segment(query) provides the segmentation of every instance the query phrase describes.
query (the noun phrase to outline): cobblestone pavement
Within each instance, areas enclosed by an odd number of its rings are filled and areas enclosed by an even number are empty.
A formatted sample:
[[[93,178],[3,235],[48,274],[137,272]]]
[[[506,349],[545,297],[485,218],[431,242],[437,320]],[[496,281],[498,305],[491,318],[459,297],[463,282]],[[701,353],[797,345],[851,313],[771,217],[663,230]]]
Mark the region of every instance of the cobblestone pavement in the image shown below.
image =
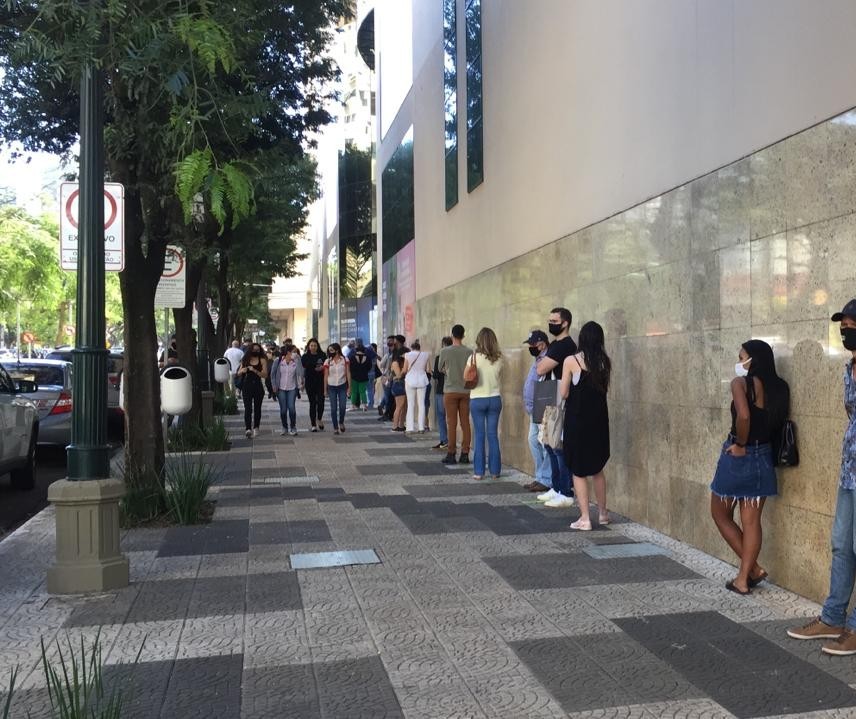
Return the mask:
[[[348,413],[347,434],[335,438],[328,423],[326,432],[282,438],[274,403],[267,402],[260,437],[244,440],[240,417],[227,420],[234,440],[231,453],[207,455],[223,469],[213,523],[203,527],[134,530],[124,534],[123,546],[131,560],[132,584],[127,589],[93,597],[50,597],[42,583],[53,553],[53,514],[49,508],[0,544],[0,678],[18,664],[20,686],[12,716],[48,716],[47,692],[39,663],[41,639],[65,638],[90,641],[100,632],[108,682],[130,681],[128,717],[255,719],[279,717],[535,718],[548,717],[601,718],[856,717],[855,660],[821,655],[818,643],[788,640],[783,628],[819,612],[815,604],[767,583],[745,599],[723,589],[734,569],[679,542],[614,515],[610,526],[585,534],[567,529],[577,511],[543,509],[520,487],[526,476],[508,469],[499,481],[473,482],[468,466],[447,469],[430,449],[434,434],[407,438],[392,433],[372,413]],[[304,428],[306,403],[297,403]]]

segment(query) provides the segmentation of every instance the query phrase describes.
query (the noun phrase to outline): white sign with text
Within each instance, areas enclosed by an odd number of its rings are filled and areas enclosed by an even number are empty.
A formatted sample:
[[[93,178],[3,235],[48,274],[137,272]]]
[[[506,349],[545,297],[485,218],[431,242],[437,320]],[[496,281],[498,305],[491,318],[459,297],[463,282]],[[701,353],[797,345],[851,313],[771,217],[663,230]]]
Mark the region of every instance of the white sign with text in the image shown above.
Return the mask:
[[[104,219],[105,271],[121,272],[124,268],[124,187],[117,183],[104,183]],[[60,263],[63,270],[77,270],[78,253],[79,187],[78,183],[65,182],[60,185]]]

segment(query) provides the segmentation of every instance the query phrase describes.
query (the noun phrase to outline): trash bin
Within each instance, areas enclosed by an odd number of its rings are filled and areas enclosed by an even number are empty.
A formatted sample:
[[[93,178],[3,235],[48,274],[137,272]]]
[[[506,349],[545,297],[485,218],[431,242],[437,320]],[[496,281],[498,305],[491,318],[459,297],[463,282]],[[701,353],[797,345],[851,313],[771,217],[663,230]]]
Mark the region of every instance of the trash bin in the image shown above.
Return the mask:
[[[214,361],[214,378],[216,382],[223,384],[227,383],[229,381],[231,365],[230,367],[230,361],[225,358],[219,358]]]
[[[184,415],[192,409],[192,379],[189,371],[182,366],[172,366],[163,370],[160,377],[161,397],[161,404],[163,412],[170,415]]]

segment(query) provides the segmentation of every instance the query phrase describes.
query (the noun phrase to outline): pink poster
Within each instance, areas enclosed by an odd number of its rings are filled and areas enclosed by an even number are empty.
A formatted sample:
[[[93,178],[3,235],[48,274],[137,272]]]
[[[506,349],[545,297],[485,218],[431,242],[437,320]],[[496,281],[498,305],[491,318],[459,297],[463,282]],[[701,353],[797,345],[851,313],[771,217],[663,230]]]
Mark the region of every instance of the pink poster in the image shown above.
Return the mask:
[[[403,334],[408,340],[412,340],[415,332],[415,308],[416,298],[415,275],[415,241],[411,241],[395,255],[383,265],[383,305],[385,334]]]

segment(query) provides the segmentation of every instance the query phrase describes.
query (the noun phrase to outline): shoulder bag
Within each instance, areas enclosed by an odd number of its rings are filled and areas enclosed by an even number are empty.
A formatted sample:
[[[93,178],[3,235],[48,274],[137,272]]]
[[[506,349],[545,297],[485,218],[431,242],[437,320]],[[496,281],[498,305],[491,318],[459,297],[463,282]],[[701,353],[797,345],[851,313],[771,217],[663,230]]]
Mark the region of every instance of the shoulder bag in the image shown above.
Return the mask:
[[[545,379],[535,383],[533,403],[532,421],[537,424],[541,424],[545,409],[549,406],[555,406],[558,404],[559,384],[559,380],[553,380]]]
[[[788,419],[784,423],[781,429],[778,450],[774,456],[779,466],[787,466],[794,467],[799,465],[799,454],[796,439],[796,428],[795,424],[792,420]]]
[[[463,375],[464,385],[465,389],[470,390],[474,389],[478,383],[478,369],[476,363],[476,354],[474,351],[465,368]]]

